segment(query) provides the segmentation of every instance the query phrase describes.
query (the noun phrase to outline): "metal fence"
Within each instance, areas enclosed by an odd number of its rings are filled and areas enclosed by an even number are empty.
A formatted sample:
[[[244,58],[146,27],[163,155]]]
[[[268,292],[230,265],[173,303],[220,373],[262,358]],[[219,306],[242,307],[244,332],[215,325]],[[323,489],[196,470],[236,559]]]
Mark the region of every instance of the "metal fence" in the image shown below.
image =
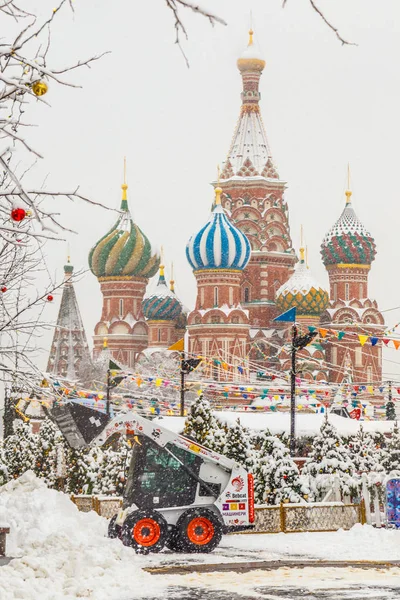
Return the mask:
[[[99,515],[109,519],[118,512],[122,504],[122,498],[118,497],[106,497],[86,495],[72,495],[71,499],[76,505],[81,512],[88,512],[92,510],[96,511]]]
[[[366,523],[364,504],[345,504],[338,502],[328,503],[292,504],[282,504],[278,506],[261,505],[255,506],[255,528],[243,533],[281,533],[336,531],[340,529],[349,529],[357,523]],[[109,519],[117,513],[122,504],[122,497],[107,497],[84,495],[72,495],[71,499],[77,506],[80,511],[87,512],[94,510],[101,516]]]
[[[254,533],[276,533],[283,532],[288,533],[301,532],[336,531],[339,529],[349,529],[357,523],[365,523],[365,516],[362,504],[322,503],[313,503],[311,504],[282,504],[279,506],[260,505],[255,507],[255,524]]]

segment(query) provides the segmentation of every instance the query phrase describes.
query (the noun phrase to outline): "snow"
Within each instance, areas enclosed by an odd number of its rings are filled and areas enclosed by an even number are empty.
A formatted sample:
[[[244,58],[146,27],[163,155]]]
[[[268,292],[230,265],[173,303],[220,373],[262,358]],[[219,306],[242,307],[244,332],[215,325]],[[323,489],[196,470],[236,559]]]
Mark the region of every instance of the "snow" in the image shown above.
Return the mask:
[[[258,411],[235,411],[231,412],[223,411],[214,413],[220,421],[233,425],[239,416],[242,426],[254,431],[262,431],[269,430],[272,435],[284,432],[290,433],[290,412],[265,413]],[[359,430],[361,423],[365,432],[373,432],[388,433],[393,431],[395,425],[395,421],[359,421],[339,416],[334,414],[329,414],[329,421],[338,430],[339,434],[346,436],[355,435]],[[296,413],[296,436],[298,437],[318,435],[325,418],[325,414],[320,414]],[[155,421],[162,422],[163,426],[176,433],[183,432],[185,417],[167,416],[165,417],[158,417]]]
[[[106,537],[107,521],[93,512],[81,513],[67,496],[49,488],[29,470],[21,477],[0,488],[0,518],[9,521],[11,530],[7,538],[7,555],[17,557],[6,566],[1,567],[1,600],[13,600],[18,598],[24,600],[72,600],[89,597],[99,600],[125,600],[142,597],[150,590],[158,596],[162,588],[160,579],[153,577],[142,570],[143,557],[137,556],[132,549],[123,546],[119,540],[111,540]]]
[[[283,533],[250,535],[246,534],[240,534],[224,537],[221,546],[231,545],[237,550],[244,550],[250,548],[257,553],[257,560],[302,559],[316,559],[338,561],[400,561],[400,530],[376,529],[369,525],[357,524],[349,531],[303,533],[287,534]]]
[[[50,489],[30,471],[19,478],[0,488],[0,522],[9,521],[11,532],[7,537],[7,555],[16,557],[8,565],[0,567],[0,600],[76,600],[80,598],[91,598],[97,600],[132,600],[149,597],[166,597],[167,586],[224,590],[259,598],[256,587],[262,585],[311,589],[341,587],[345,585],[387,586],[400,585],[399,569],[367,570],[356,568],[327,568],[311,569],[282,568],[272,571],[252,571],[248,573],[220,572],[179,575],[152,575],[143,571],[144,567],[202,563],[215,564],[238,562],[305,559],[351,561],[389,561],[400,560],[400,530],[375,529],[367,525],[356,525],[349,531],[289,534],[241,534],[224,536],[220,546],[212,555],[178,555],[168,552],[145,557],[136,555],[132,549],[124,547],[119,540],[111,540],[106,537],[107,521],[93,512],[81,513],[65,494]],[[363,598],[376,597],[371,589]]]

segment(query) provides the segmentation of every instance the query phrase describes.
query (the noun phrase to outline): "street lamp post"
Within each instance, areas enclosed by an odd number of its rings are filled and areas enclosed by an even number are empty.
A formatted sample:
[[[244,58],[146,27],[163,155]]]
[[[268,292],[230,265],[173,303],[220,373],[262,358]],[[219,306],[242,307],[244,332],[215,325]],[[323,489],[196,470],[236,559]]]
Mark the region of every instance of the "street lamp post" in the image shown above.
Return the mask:
[[[292,327],[291,358],[291,402],[290,406],[291,410],[290,429],[290,455],[294,458],[296,449],[295,425],[296,407],[296,357],[297,351],[302,349],[308,345],[317,336],[317,331],[313,331],[303,335],[298,335],[298,330],[295,322]]]

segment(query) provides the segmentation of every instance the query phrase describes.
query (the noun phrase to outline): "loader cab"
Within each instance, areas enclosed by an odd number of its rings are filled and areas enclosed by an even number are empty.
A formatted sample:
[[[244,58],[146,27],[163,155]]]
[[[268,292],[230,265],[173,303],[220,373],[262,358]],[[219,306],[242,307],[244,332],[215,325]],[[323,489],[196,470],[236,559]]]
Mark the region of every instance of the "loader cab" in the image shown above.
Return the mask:
[[[132,450],[132,454],[124,497],[124,509],[134,503],[142,510],[184,506],[192,505],[195,501],[198,483],[191,473],[198,477],[201,466],[203,462],[201,458],[169,443],[163,448],[158,445],[150,438],[143,436],[137,436]],[[179,462],[180,461],[186,466],[188,470]]]

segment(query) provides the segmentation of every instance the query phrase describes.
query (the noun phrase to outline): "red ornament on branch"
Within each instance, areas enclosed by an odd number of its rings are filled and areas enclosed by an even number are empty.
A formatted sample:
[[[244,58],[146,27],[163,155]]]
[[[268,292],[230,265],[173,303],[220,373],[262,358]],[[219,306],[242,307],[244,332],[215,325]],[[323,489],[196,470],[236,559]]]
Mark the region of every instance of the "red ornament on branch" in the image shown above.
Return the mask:
[[[53,299],[53,295],[49,294],[47,297],[47,299],[49,302],[53,301],[54,297]]]
[[[26,212],[25,209],[16,207],[17,208],[13,208],[11,212],[11,217],[14,221],[18,222],[22,221],[25,217],[26,216]]]
[[[2,288],[1,286],[1,292],[4,293],[7,291],[7,287],[3,286]]]

